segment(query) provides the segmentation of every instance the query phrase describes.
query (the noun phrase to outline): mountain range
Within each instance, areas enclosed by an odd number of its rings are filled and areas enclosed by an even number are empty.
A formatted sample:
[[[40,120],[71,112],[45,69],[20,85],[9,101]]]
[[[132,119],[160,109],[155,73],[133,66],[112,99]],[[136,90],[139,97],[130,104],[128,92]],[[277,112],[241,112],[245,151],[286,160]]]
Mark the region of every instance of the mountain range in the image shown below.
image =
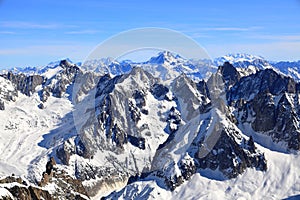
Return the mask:
[[[244,54],[228,55],[212,60],[189,60],[169,52],[162,52],[145,62],[117,61],[109,58],[87,61],[81,64],[76,64],[68,60],[59,61],[42,68],[15,69],[11,71],[3,71],[0,77],[0,148],[3,153],[0,160],[0,197],[5,199],[23,198],[28,199],[117,199],[209,199],[268,198],[273,199],[296,198],[300,191],[299,183],[300,117],[299,95],[300,91],[299,72],[300,62],[269,62],[260,57]]]

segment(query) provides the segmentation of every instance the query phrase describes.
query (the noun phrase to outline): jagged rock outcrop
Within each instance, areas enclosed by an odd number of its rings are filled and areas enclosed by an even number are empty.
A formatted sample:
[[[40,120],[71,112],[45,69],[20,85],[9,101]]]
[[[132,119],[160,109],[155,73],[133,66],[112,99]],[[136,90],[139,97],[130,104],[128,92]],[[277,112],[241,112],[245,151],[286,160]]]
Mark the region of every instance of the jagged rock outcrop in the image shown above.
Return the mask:
[[[148,111],[144,108],[146,105],[145,97],[156,80],[152,76],[152,75],[144,71],[140,68],[134,68],[131,73],[124,75],[112,78],[108,75],[105,75],[99,79],[96,95],[96,112],[99,112],[97,119],[93,126],[95,132],[92,134],[96,134],[99,137],[101,141],[111,140],[117,148],[108,148],[111,150],[116,152],[122,150],[124,144],[128,142],[128,136],[138,138],[142,138],[138,130],[137,124],[141,118],[141,115],[147,115]],[[91,133],[86,132],[80,135],[81,140],[85,146],[89,147],[85,150],[93,152],[91,148],[97,149],[98,147],[92,145],[96,142],[94,141],[90,141],[86,135]],[[105,149],[109,147],[105,143],[100,146]],[[139,84],[142,80],[143,84]],[[86,126],[90,126],[88,123]]]
[[[56,162],[54,158],[55,157],[51,157],[48,162],[47,162],[45,167],[45,171],[43,172],[42,179],[38,184],[40,187],[44,187],[48,184],[55,184],[56,188],[55,192],[51,191],[50,199],[62,199],[60,198],[67,199],[89,199],[88,194],[85,188],[82,183],[81,179],[75,179],[73,178],[66,172],[61,168],[56,166]],[[42,191],[38,190],[37,190],[33,187],[31,188],[29,187],[30,192],[34,194],[39,198],[36,199],[41,199],[40,195]]]
[[[248,167],[254,168],[258,170],[265,171],[267,170],[267,162],[264,156],[264,154],[257,151],[252,139],[247,140],[243,138],[240,145],[236,140],[234,135],[235,133],[238,137],[238,133],[233,130],[227,130],[223,129],[221,133],[220,137],[215,145],[212,149],[206,156],[202,157],[202,153],[199,151],[195,157],[198,162],[198,167],[204,169],[208,168],[212,170],[218,170],[224,174],[228,178],[234,178],[243,173]],[[200,145],[205,145],[201,142],[200,140]],[[229,133],[232,131],[233,133]]]
[[[31,185],[28,186],[26,182],[19,177],[11,176],[10,176],[0,180],[0,187],[2,183],[3,184],[4,184],[4,188],[9,191],[11,195],[8,196],[11,196],[12,196],[17,199],[24,200],[38,200],[42,199],[47,200],[52,200],[54,199],[48,191],[35,187]],[[9,185],[5,185],[5,184],[9,183],[11,184]],[[6,199],[10,199],[10,197],[9,198]]]
[[[218,71],[219,72],[221,73],[223,78],[226,85],[226,89],[230,88],[233,85],[240,79],[240,75],[236,68],[231,64],[229,62],[225,62],[222,66],[219,66]]]
[[[263,153],[256,148],[252,138],[248,139],[244,138],[238,128],[223,114],[216,108],[212,108],[207,113],[203,113],[200,119],[194,118],[191,126],[190,123],[187,135],[182,135],[186,128],[184,126],[175,133],[170,141],[161,148],[158,149],[152,165],[153,174],[163,179],[168,189],[173,190],[187,180],[200,169],[210,169],[213,171],[217,170],[223,174],[225,178],[234,178],[245,171],[248,168],[254,168],[258,170],[265,171],[267,170],[267,162]],[[186,138],[189,138],[185,147],[180,146]],[[180,151],[176,148],[181,148]],[[200,124],[198,128],[196,125]],[[178,155],[179,151],[182,153]],[[175,158],[173,160],[169,158]]]
[[[68,165],[69,163],[70,157],[71,155],[76,153],[76,147],[73,145],[72,140],[73,139],[68,139],[70,140],[66,140],[62,145],[57,148],[56,153],[56,154],[59,159],[64,165]]]
[[[231,89],[227,95],[227,99],[230,105],[240,99],[249,100],[253,99],[258,93],[264,92],[268,92],[273,95],[277,95],[281,94],[285,92],[291,93],[295,93],[297,88],[297,84],[292,78],[284,76],[278,73],[271,69],[265,69],[246,77],[242,77]]]
[[[18,96],[18,92],[16,88],[11,81],[4,78],[3,75],[0,75],[0,110],[5,110],[5,103],[9,101],[15,101]]]
[[[155,98],[160,99],[164,99],[169,97],[166,96],[169,91],[169,88],[161,84],[156,83],[152,86],[151,91],[151,92]]]
[[[52,95],[55,97],[61,98],[63,94],[65,94],[67,91],[68,86],[75,81],[76,76],[80,71],[79,67],[74,64],[69,63],[67,60],[62,60],[57,68],[58,67],[62,68],[61,69],[60,71],[48,80],[47,79],[43,85],[43,88],[40,93],[40,95],[41,101],[46,102],[49,96]]]
[[[55,199],[63,198],[64,199],[73,199],[84,200],[89,199],[89,196],[84,186],[83,185],[81,180],[72,178],[67,172],[62,169],[58,169],[55,173],[55,179],[51,181],[56,184],[58,186],[54,193],[51,196]]]
[[[4,102],[0,99],[0,110],[5,110],[5,106]]]
[[[123,182],[126,183],[130,176],[138,175],[149,170],[155,151],[162,140],[166,139],[170,132],[175,132],[182,123],[180,111],[176,107],[176,103],[177,99],[167,86],[163,84],[149,73],[140,68],[135,68],[129,73],[124,75],[112,77],[109,75],[104,75],[100,77],[95,89],[94,109],[86,109],[81,112],[89,116],[84,124],[79,129],[79,135],[64,142],[55,152],[57,156],[63,164],[70,165],[69,159],[75,154],[94,161],[90,163],[86,163],[85,161],[75,162],[76,178],[94,183],[89,186],[89,194],[94,195],[93,190],[110,187]],[[107,163],[103,168],[94,164],[96,153],[97,159],[101,159]],[[185,78],[188,83],[193,85],[191,93],[194,91],[198,93],[196,84]],[[177,92],[184,97],[184,90],[178,86]],[[198,99],[194,99],[195,103],[201,101],[201,94]],[[83,99],[80,103],[85,103],[86,99]]]
[[[235,84],[227,94],[229,104],[236,108],[235,114],[239,124],[250,123],[253,130],[271,137],[275,143],[282,142],[286,143],[287,150],[300,150],[300,131],[297,124],[299,124],[300,120],[298,113],[300,109],[298,104],[299,100],[298,96],[299,92],[298,85],[292,78],[281,75],[271,69],[266,69],[246,77],[241,78],[240,81]]]
[[[181,73],[175,57],[171,59],[164,59],[171,55],[166,54],[156,60],[156,65],[171,64],[163,69],[165,81],[160,80],[139,66],[134,68],[129,73],[114,76],[81,71],[79,67],[64,60],[57,65],[53,72],[46,75],[26,75],[9,73],[0,77],[9,89],[0,88],[0,110],[5,108],[6,101],[13,101],[19,91],[29,96],[39,89],[40,100],[36,99],[35,106],[39,112],[47,111],[51,102],[46,99],[53,96],[73,103],[66,116],[58,116],[57,121],[62,128],[50,132],[50,139],[59,138],[59,142],[54,142],[45,148],[52,148],[52,155],[58,158],[59,168],[53,172],[53,162],[48,162],[40,185],[44,188],[48,183],[57,185],[55,192],[49,190],[51,198],[79,199],[95,195],[104,188],[108,191],[119,189],[121,185],[131,182],[155,176],[163,180],[167,189],[173,190],[197,173],[207,169],[220,173],[227,179],[236,177],[248,168],[264,171],[268,168],[265,156],[257,147],[255,134],[263,134],[272,138],[273,142],[283,144],[290,150],[300,150],[299,112],[300,114],[299,98],[300,84],[271,69],[260,70],[250,74],[242,75],[231,63],[225,63],[206,81],[195,82],[187,75]],[[44,195],[43,189],[37,190],[24,184],[24,187],[12,188],[14,192],[38,197]],[[196,66],[181,66],[192,69]],[[168,76],[173,69],[177,72]],[[58,103],[61,99],[52,98]],[[248,129],[241,129],[246,124]],[[39,156],[32,165],[39,161]],[[153,64],[146,63],[151,68]],[[70,120],[73,116],[75,121]]]
[[[29,96],[34,93],[37,86],[42,84],[44,82],[44,78],[40,75],[31,75],[19,74],[15,74],[12,72],[8,72],[8,73],[1,76],[12,82],[15,86],[17,90],[26,95]]]

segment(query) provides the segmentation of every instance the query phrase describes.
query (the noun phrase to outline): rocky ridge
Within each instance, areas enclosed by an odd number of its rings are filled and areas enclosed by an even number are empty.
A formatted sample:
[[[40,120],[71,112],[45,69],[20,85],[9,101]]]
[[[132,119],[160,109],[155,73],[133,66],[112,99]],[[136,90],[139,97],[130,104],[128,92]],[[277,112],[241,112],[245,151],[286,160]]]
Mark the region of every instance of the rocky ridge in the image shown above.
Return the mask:
[[[285,152],[299,151],[299,98],[299,85],[293,78],[285,76],[272,69],[261,69],[249,75],[244,76],[230,63],[226,62],[207,80],[196,81],[184,74],[180,74],[165,81],[160,79],[145,69],[138,66],[133,68],[129,73],[115,76],[82,71],[79,67],[66,61],[60,61],[59,70],[52,76],[15,74],[9,73],[1,76],[1,80],[6,84],[8,89],[0,91],[4,109],[6,102],[18,97],[18,91],[28,96],[39,93],[41,106],[52,96],[58,99],[67,99],[73,103],[74,107],[72,114],[80,120],[68,126],[75,126],[72,133],[60,138],[51,138],[62,142],[58,143],[47,141],[50,154],[57,159],[60,171],[56,173],[55,184],[59,186],[60,195],[64,195],[63,185],[67,182],[66,186],[70,192],[80,190],[78,193],[93,196],[104,188],[123,183],[146,179],[153,177],[161,179],[166,190],[173,190],[189,179],[195,174],[208,169],[222,174],[224,179],[232,179],[245,172],[246,168],[253,168],[260,171],[266,171],[268,167],[266,158],[263,152],[257,149],[256,143],[266,145],[257,140],[257,134],[261,134],[271,138],[274,144],[280,144]],[[155,62],[161,64],[172,64],[177,58],[167,59],[163,57]],[[81,185],[79,190],[69,185]],[[244,127],[251,127],[250,131]]]

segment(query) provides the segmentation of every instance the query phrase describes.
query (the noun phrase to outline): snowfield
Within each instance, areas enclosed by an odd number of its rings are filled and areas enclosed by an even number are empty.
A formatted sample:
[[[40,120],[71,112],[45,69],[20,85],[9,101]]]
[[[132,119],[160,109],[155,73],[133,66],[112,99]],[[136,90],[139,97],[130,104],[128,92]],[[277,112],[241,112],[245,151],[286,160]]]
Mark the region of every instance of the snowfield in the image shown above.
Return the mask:
[[[79,96],[72,95],[77,66],[68,62],[54,63],[40,71],[46,81],[36,87],[31,96],[27,96],[16,90],[10,81],[0,76],[0,100],[4,102],[5,109],[0,111],[0,180],[13,174],[19,176],[29,184],[35,185],[40,181],[49,157],[53,155],[57,163],[57,169],[64,171],[72,178],[80,180],[83,186],[94,189],[91,199],[99,199],[105,195],[109,199],[221,199],[282,199],[292,197],[300,199],[300,151],[287,151],[285,142],[281,141],[275,144],[270,136],[254,131],[251,124],[258,115],[247,115],[246,121],[239,123],[246,112],[241,107],[237,108],[232,105],[226,105],[226,94],[222,93],[226,84],[223,79],[215,89],[218,93],[215,98],[220,98],[224,104],[213,105],[213,100],[205,91],[210,89],[190,79],[199,72],[192,62],[165,52],[145,63],[131,63],[133,68],[131,72],[122,76],[116,73],[125,71],[129,66],[122,67],[117,61],[110,66],[108,60],[101,60],[101,67],[95,60],[87,67],[97,68],[98,72],[91,75],[97,76],[100,69],[115,73],[99,84],[87,80]],[[208,168],[202,169],[198,166],[196,173],[176,185],[173,192],[169,189],[165,178],[182,177],[184,172],[178,163],[185,162],[192,168],[201,156],[197,150],[203,147],[208,156],[212,148],[201,140],[213,137],[221,126],[225,136],[233,140],[238,147],[252,136],[258,150],[264,154],[267,164],[267,171],[248,168],[235,178],[227,179],[218,168],[214,171]],[[215,63],[229,61],[242,65],[236,70],[241,77],[258,74],[260,70],[273,67],[261,57],[239,54],[226,56],[216,59]],[[297,94],[290,94],[286,92],[275,95],[271,105],[279,106],[282,95],[286,95],[287,105],[300,105],[294,98]],[[13,198],[7,188],[13,187],[15,183],[2,183],[0,187],[0,198],[9,196]],[[229,153],[224,155],[233,159],[233,164],[231,170],[241,162],[238,156],[231,158],[228,154],[234,154],[235,149],[229,148]],[[59,186],[51,182],[42,188],[53,194]],[[214,155],[225,152],[223,147],[212,151]],[[45,101],[40,100],[42,92],[49,93]],[[248,101],[253,100],[257,94],[249,93]],[[289,69],[290,73],[299,76],[299,72]],[[217,69],[204,70],[205,74]],[[217,79],[223,75],[218,71]],[[12,100],[7,99],[12,92]],[[248,68],[244,67],[245,63],[249,63]],[[50,87],[43,91],[46,84]],[[275,73],[283,74],[278,69]],[[62,149],[62,156],[57,153]],[[299,128],[299,124],[295,123],[295,127]],[[100,183],[101,187],[93,187]],[[69,158],[60,160],[64,156]],[[223,108],[213,107],[218,105]],[[163,175],[159,176],[160,171]]]
[[[111,196],[121,199],[131,199],[135,198],[140,199],[159,199],[163,200],[170,199],[209,199],[213,200],[232,199],[273,199],[273,200],[286,198],[298,195],[300,194],[300,164],[300,154],[288,154],[272,151],[257,144],[258,149],[264,152],[268,163],[268,170],[265,172],[258,171],[254,169],[247,169],[243,174],[238,176],[236,179],[226,180],[222,180],[222,174],[219,174],[218,171],[206,170],[201,170],[190,179],[177,188],[172,192],[165,190],[163,184],[160,179],[155,180],[147,180],[133,183],[127,186],[120,192]]]
[[[72,112],[72,103],[66,98],[59,99],[51,96],[45,104],[45,109],[42,110],[38,108],[39,100],[39,96],[35,93],[31,98],[19,93],[16,102],[7,102],[5,110],[1,110],[0,127],[1,132],[0,137],[0,149],[1,153],[0,162],[0,176],[5,176],[13,174],[26,177],[31,176],[28,170],[33,167],[31,161],[42,158],[45,159],[44,163],[46,164],[51,148],[46,148],[39,144],[41,142],[58,127],[59,127],[61,123],[67,123],[68,120],[73,121],[73,118],[66,118],[67,113]],[[38,166],[36,173],[41,175],[44,170],[45,166]],[[50,140],[46,141],[52,143],[50,142],[56,143],[60,141]],[[57,134],[64,134],[66,132],[56,133]]]

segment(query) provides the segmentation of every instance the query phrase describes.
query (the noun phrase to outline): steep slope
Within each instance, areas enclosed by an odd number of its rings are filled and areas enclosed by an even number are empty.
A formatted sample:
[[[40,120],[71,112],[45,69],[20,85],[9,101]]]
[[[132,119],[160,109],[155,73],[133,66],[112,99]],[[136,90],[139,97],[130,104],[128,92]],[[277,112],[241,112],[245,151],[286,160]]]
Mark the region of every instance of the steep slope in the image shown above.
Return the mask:
[[[103,192],[112,190],[116,185],[126,183],[129,176],[139,174],[143,171],[149,170],[152,159],[159,144],[163,142],[168,136],[167,130],[171,123],[167,121],[167,117],[176,104],[168,88],[162,85],[159,81],[150,74],[140,68],[135,68],[128,74],[112,77],[105,75],[101,77],[95,89],[94,98],[87,96],[77,105],[77,109],[81,109],[81,120],[77,121],[76,128],[78,132],[78,136],[72,137],[59,146],[55,153],[62,163],[68,166],[73,175],[79,179],[85,181],[85,185],[90,188],[90,192],[100,190]],[[105,181],[109,179],[109,184]],[[85,106],[91,105],[95,107]]]
[[[200,169],[208,169],[220,171],[225,178],[234,178],[245,171],[246,167],[252,167],[264,171],[267,169],[266,161],[262,153],[256,150],[256,148],[252,139],[249,140],[243,137],[237,128],[221,114],[219,110],[213,109],[208,112],[201,115],[200,118],[193,119],[189,124],[182,127],[176,134],[173,140],[168,143],[163,149],[158,150],[152,164],[152,170],[155,171],[156,176],[163,178],[167,188],[173,190],[178,186],[182,184],[184,180],[187,180]]]
[[[118,192],[113,193],[105,199],[162,199],[213,199],[259,199],[263,198],[278,199],[291,199],[299,197],[300,188],[298,186],[300,182],[298,173],[300,169],[299,164],[300,159],[299,155],[287,154],[269,150],[258,145],[256,145],[259,150],[264,152],[265,157],[268,162],[268,168],[266,172],[260,171],[250,168],[236,178],[227,180],[222,180],[222,175],[210,170],[202,170],[190,177],[190,180],[185,182],[173,191],[165,190],[160,180],[154,177],[150,177],[144,180],[135,182],[128,185]]]
[[[298,107],[299,103],[298,98],[299,93],[297,84],[292,78],[284,76],[270,69],[266,69],[245,77],[238,77],[239,73],[228,63],[219,68],[217,73],[207,82],[210,95],[206,95],[213,101],[201,112],[182,124],[157,151],[152,163],[151,173],[144,173],[141,177],[133,179],[125,188],[108,196],[107,199],[128,199],[132,198],[155,199],[184,199],[188,198],[207,199],[258,198],[272,197],[276,199],[284,198],[298,194],[300,189],[294,185],[300,184],[297,173],[299,169],[299,155],[289,153],[299,150]],[[195,104],[186,101],[190,107]],[[216,90],[218,94],[210,93]]]
[[[300,132],[298,124],[299,124],[299,102],[298,98],[299,92],[299,85],[292,78],[283,76],[270,69],[266,69],[248,77],[243,78],[232,87],[227,96],[229,103],[236,108],[236,117],[240,126],[246,126],[254,130],[255,132],[271,136],[275,143],[287,143],[283,145],[282,150],[299,150]]]
[[[0,123],[0,149],[3,153],[0,162],[0,177],[12,174],[20,175],[30,186],[19,186],[24,191],[44,178],[45,164],[52,155],[57,162],[57,168],[51,181],[41,188],[51,195],[63,199],[69,192],[74,197],[79,193],[97,198],[106,194],[110,198],[153,198],[157,199],[204,198],[231,199],[241,197],[247,198],[270,197],[271,192],[275,198],[283,198],[300,193],[297,171],[299,159],[299,84],[292,78],[270,68],[264,69],[255,68],[245,73],[228,62],[223,63],[210,78],[199,81],[192,76],[201,71],[199,67],[179,56],[164,52],[144,63],[134,63],[126,61],[129,70],[124,75],[125,65],[117,62],[103,61],[103,65],[111,64],[107,69],[109,74],[84,70],[66,60],[61,61],[54,67],[49,67],[40,74],[6,73],[0,76],[0,108],[3,101]],[[0,183],[0,191],[9,196],[10,186]],[[282,187],[285,192],[275,190]],[[207,62],[199,61],[200,65]],[[76,191],[79,186],[81,192]],[[120,191],[112,193],[115,189]]]
[[[224,62],[228,62],[232,64],[237,68],[246,68],[252,65],[259,68],[259,69],[263,69],[267,68],[271,66],[268,61],[266,61],[263,57],[259,56],[252,55],[243,53],[239,53],[235,54],[230,54],[217,58],[214,59],[215,64],[218,66],[223,65]]]
[[[300,67],[300,61],[289,62],[287,61],[281,61],[279,62],[272,62],[271,64],[285,74],[289,76],[294,78],[295,80],[299,81],[300,79],[300,73],[299,75]]]
[[[230,54],[217,58],[214,59],[214,64],[217,66],[223,65],[224,62],[228,62],[232,64],[239,71],[242,76],[247,76],[251,74],[253,74],[260,70],[265,69],[272,69],[279,73],[281,73],[292,78],[297,81],[299,81],[300,79],[299,68],[300,70],[300,61],[289,62],[287,61],[278,61],[280,62],[269,61],[264,58],[260,56],[258,56],[247,54],[237,53],[239,54]]]
[[[181,74],[184,73],[189,77],[196,80],[199,80],[203,78],[207,78],[211,73],[215,72],[217,68],[213,65],[212,61],[208,60],[188,60],[172,53],[167,51],[161,52],[156,56],[152,57],[147,61],[138,63],[126,60],[122,61],[113,60],[112,58],[108,58],[96,60],[88,60],[84,62],[82,68],[88,71],[92,70],[102,75],[107,74],[115,75],[119,75],[130,72],[132,68],[136,67],[140,67],[152,74],[155,77],[160,78],[163,80],[170,80],[175,78]]]
[[[22,191],[25,192],[32,187],[36,187],[36,184],[42,179],[42,175],[49,156],[52,151],[52,147],[60,144],[64,138],[68,138],[73,134],[72,130],[73,118],[70,114],[73,110],[73,106],[69,99],[66,89],[73,81],[67,82],[64,78],[68,77],[66,71],[70,71],[73,66],[61,66],[57,67],[63,70],[56,70],[55,77],[48,81],[47,76],[41,75],[29,75],[8,73],[0,77],[2,86],[1,94],[5,102],[5,109],[1,111],[0,127],[1,133],[0,138],[0,147],[2,154],[0,161],[0,176],[3,177],[13,174],[20,176],[27,182],[27,187],[11,185],[22,194]],[[41,94],[44,88],[48,87],[53,82],[58,83],[60,82],[65,84],[61,89],[60,98],[50,91],[46,101],[41,101]],[[42,189],[47,191],[52,195],[61,189],[53,190],[50,185]],[[0,185],[1,188],[11,186],[3,184]],[[67,194],[61,191],[60,198]],[[52,187],[61,187],[56,185],[52,182]],[[49,136],[57,137],[57,140]],[[56,176],[57,180],[62,179]],[[65,60],[60,63],[63,64]]]

